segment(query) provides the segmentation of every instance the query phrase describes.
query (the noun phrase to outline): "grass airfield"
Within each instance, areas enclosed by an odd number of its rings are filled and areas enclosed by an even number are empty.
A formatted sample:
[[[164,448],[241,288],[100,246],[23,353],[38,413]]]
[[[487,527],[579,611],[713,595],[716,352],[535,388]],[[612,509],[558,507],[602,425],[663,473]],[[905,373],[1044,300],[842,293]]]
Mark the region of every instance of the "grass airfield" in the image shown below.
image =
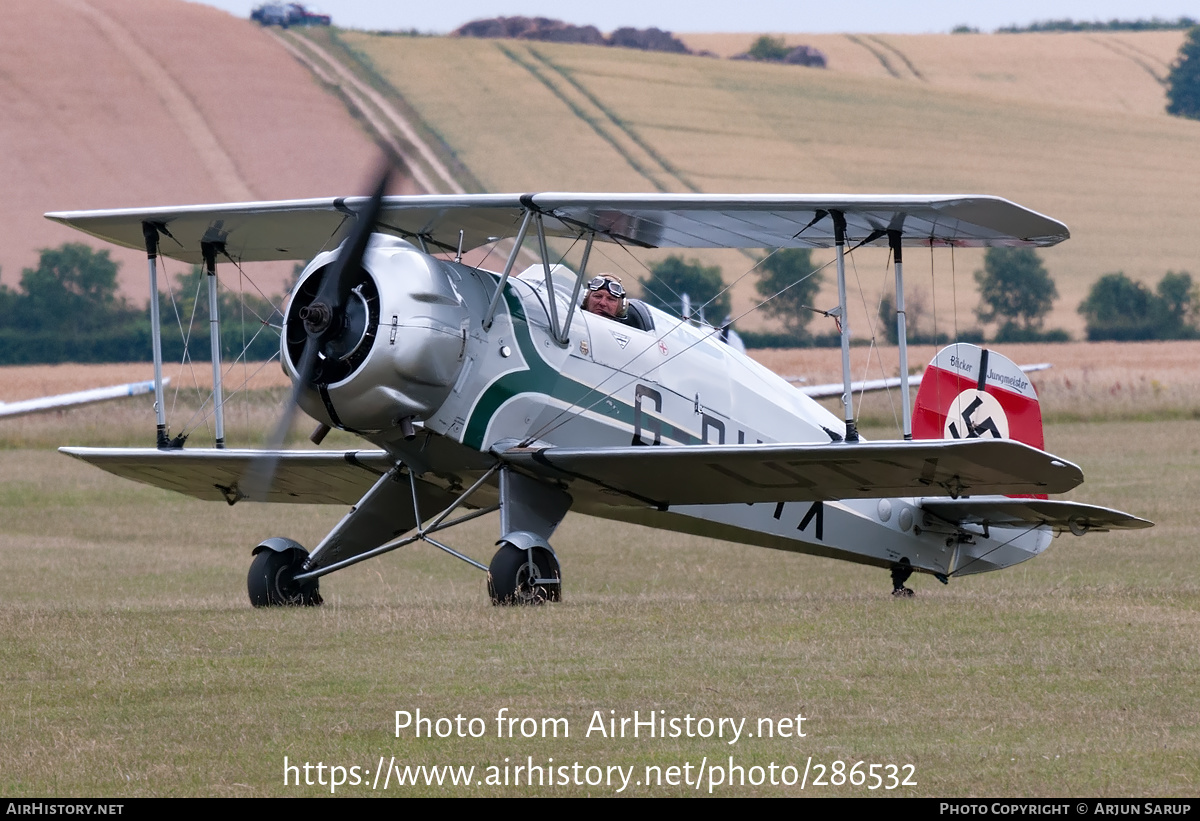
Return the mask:
[[[893,601],[885,571],[570,516],[554,539],[567,578],[561,605],[498,609],[487,602],[483,574],[428,547],[408,548],[331,576],[323,582],[324,608],[254,611],[244,594],[250,547],[262,536],[287,534],[312,547],[343,512],[337,508],[207,504],[125,482],[24,440],[1,451],[3,605],[0,609],[0,794],[8,796],[328,795],[330,786],[284,786],[284,762],[360,767],[361,784],[338,787],[338,795],[614,795],[621,784],[513,786],[511,769],[520,764],[635,769],[625,796],[707,794],[709,785],[635,785],[649,767],[707,766],[776,767],[845,763],[912,765],[914,787],[814,786],[754,784],[714,786],[717,795],[1096,796],[1193,796],[1200,781],[1200,576],[1195,557],[1200,420],[1183,407],[1154,419],[1051,423],[1048,447],[1082,465],[1089,479],[1073,498],[1128,510],[1158,522],[1151,531],[1058,539],[1042,557],[1006,571],[939,583],[915,576],[916,600]],[[672,717],[745,718],[750,733],[761,719],[805,717],[803,738],[607,738],[586,732],[593,715],[631,717],[634,710]],[[371,787],[380,758],[398,765],[474,765],[476,781],[507,765],[510,785]],[[78,444],[78,414],[88,413],[90,434],[126,442],[129,409],[116,405],[44,418],[39,436]],[[427,718],[483,718],[485,737],[414,738],[408,729],[395,737],[395,710],[417,711]],[[495,717],[503,707],[512,718],[567,718],[570,737],[497,738]],[[498,525],[489,517],[445,534],[447,543],[487,561]]]

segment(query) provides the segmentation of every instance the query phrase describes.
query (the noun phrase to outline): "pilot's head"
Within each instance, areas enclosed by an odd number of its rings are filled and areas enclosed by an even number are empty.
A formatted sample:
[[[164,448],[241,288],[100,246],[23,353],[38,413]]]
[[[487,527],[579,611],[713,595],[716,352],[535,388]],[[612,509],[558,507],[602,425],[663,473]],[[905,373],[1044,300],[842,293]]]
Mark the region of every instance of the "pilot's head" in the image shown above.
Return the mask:
[[[626,292],[619,277],[613,274],[603,273],[591,279],[587,284],[587,290],[582,307],[589,312],[612,319],[621,319],[627,315],[628,307]]]

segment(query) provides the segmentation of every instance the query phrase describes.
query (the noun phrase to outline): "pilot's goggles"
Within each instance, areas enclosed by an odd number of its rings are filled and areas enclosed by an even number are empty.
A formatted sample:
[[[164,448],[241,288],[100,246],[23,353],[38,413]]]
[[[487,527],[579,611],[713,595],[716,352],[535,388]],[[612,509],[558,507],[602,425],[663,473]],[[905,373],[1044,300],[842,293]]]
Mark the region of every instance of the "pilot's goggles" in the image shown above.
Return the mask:
[[[597,276],[590,280],[587,285],[588,291],[594,291],[605,290],[614,297],[620,299],[625,297],[626,292],[622,284],[614,280],[606,278],[602,276]]]

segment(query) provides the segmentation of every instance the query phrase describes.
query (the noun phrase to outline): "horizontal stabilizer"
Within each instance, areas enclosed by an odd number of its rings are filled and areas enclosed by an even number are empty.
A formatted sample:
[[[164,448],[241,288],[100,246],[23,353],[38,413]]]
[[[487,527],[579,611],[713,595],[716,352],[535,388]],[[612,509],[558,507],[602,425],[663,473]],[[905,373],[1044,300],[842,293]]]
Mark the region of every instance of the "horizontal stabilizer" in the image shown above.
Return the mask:
[[[1010,440],[972,439],[913,442],[891,441],[861,443],[674,446],[654,446],[597,449],[548,447],[496,449],[497,455],[510,464],[546,478],[565,481],[578,480],[598,486],[604,493],[621,495],[655,506],[821,500],[894,496],[1057,493],[1069,490],[1084,481],[1081,468],[1037,449]],[[584,490],[577,481],[570,492]]]
[[[796,385],[797,389],[806,395],[815,399],[840,397],[844,392],[844,386],[842,382],[817,385]],[[851,383],[851,392],[859,393],[893,389],[901,386],[901,377],[892,377],[860,381]],[[1046,370],[1052,367],[1052,363],[1039,363],[1018,366],[1022,372],[1027,373]],[[923,374],[908,376],[907,385],[911,387],[920,385]]]
[[[835,245],[834,212],[843,216],[849,241],[887,247],[889,230],[901,231],[904,246],[1049,246],[1070,237],[1064,224],[999,197],[972,195],[762,195],[534,193],[385,197],[376,230],[449,251],[478,247],[497,238],[514,237],[527,210],[539,213],[547,236],[578,238],[594,231],[596,239],[653,248],[826,248]],[[159,254],[190,263],[202,263],[201,242],[218,243],[230,257],[241,262],[306,259],[337,246],[368,198],[353,197],[95,211],[51,212],[46,217],[117,245],[144,250],[143,222],[160,227]]]
[[[150,448],[89,448],[63,447],[60,451],[118,476],[205,500],[235,502],[243,498],[238,486],[254,461],[272,455],[270,451],[221,449],[161,450]],[[385,451],[313,451],[284,450],[276,452],[278,466],[266,501],[309,504],[354,504],[395,462]]]
[[[1092,532],[1149,528],[1153,526],[1151,522],[1118,510],[1068,501],[1035,499],[927,499],[920,502],[923,509],[949,522],[958,524],[969,523],[984,526],[1007,527],[1024,527],[1049,526],[1060,532],[1070,532],[1076,535]]]

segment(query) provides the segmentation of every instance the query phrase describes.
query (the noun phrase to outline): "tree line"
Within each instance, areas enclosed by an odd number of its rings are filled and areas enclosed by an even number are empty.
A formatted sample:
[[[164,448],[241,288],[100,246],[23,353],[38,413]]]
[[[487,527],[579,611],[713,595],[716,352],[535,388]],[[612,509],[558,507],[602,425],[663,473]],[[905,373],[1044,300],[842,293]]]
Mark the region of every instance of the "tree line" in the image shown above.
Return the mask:
[[[1157,18],[1128,20],[1113,19],[1106,21],[1078,21],[1068,18],[1037,21],[1025,26],[1012,25],[998,28],[997,33],[1066,32],[1118,31],[1153,31],[1185,29],[1194,27],[1199,23],[1196,19],[1186,16],[1181,16],[1173,20]]]
[[[0,364],[35,364],[143,361],[151,359],[152,343],[148,319],[149,303],[134,305],[118,293],[118,265],[105,250],[96,251],[84,243],[67,243],[56,248],[41,250],[37,267],[23,269],[18,290],[0,284]],[[165,361],[181,361],[186,353],[192,360],[210,359],[208,299],[204,273],[199,265],[178,274],[169,294],[159,293],[159,308],[164,328],[181,327],[181,333],[163,333],[163,354]],[[278,352],[280,317],[269,300],[255,295],[240,296],[219,288],[218,309],[221,322],[222,358],[234,358],[241,354],[244,342],[249,341],[246,357],[253,360],[267,360]]]
[[[23,269],[19,290],[0,285],[0,364],[147,361],[152,353],[147,303],[136,307],[118,293],[118,265],[105,250],[97,251],[80,242],[41,251],[37,267]],[[1153,288],[1117,272],[1101,275],[1077,309],[1085,318],[1087,340],[1200,339],[1200,289],[1189,273],[1168,271]],[[981,298],[975,315],[995,342],[1067,341],[1066,331],[1043,327],[1059,291],[1036,251],[1026,248],[989,248],[982,268],[974,274]],[[756,286],[762,312],[773,320],[773,330],[739,332],[748,347],[804,347],[840,345],[836,322],[814,304],[825,277],[808,249],[778,249],[755,264]],[[648,277],[638,280],[644,300],[666,311],[717,327],[732,323],[731,302],[720,268],[673,255],[652,266]],[[208,359],[210,354],[206,274],[198,265],[177,274],[168,293],[159,293],[165,360]],[[258,295],[240,295],[221,288],[218,293],[223,358],[269,359],[278,353],[281,318],[271,301]],[[909,342],[935,343],[951,341],[948,335],[923,326],[920,299],[909,298]],[[881,300],[879,315],[881,334],[896,343],[895,305],[888,295]],[[986,331],[976,328],[956,333],[958,341],[984,342]],[[820,315],[830,320],[824,333],[813,332],[812,320]]]

